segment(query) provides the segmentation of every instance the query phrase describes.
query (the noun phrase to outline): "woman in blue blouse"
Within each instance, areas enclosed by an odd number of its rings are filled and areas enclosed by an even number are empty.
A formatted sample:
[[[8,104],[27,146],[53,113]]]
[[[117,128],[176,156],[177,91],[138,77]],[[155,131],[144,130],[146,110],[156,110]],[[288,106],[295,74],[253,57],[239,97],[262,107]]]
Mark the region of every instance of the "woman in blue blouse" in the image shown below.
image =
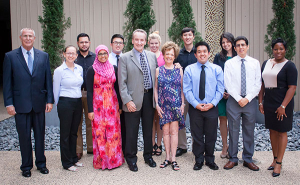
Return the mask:
[[[83,82],[83,71],[82,67],[74,63],[77,57],[77,51],[76,47],[72,46],[67,46],[63,53],[65,60],[62,65],[55,69],[53,79],[53,87],[55,103],[57,106],[58,116],[60,120],[60,144],[61,158],[62,164],[64,169],[71,171],[77,171],[77,166],[81,167],[84,165],[79,162],[76,153],[76,149],[77,133],[79,124],[81,119],[82,111],[81,90],[81,86]]]
[[[224,73],[224,66],[226,61],[237,55],[235,50],[234,49],[234,37],[231,33],[227,32],[226,32],[221,35],[220,40],[220,45],[222,49],[220,53],[217,53],[214,59],[213,63],[219,65],[222,69]],[[220,123],[220,130],[222,139],[223,149],[222,147],[222,152],[220,155],[221,158],[229,158],[227,151],[228,147],[227,142],[227,132],[228,134],[227,127],[227,126],[226,105],[229,94],[225,91],[223,95],[223,97],[218,104],[219,117]]]

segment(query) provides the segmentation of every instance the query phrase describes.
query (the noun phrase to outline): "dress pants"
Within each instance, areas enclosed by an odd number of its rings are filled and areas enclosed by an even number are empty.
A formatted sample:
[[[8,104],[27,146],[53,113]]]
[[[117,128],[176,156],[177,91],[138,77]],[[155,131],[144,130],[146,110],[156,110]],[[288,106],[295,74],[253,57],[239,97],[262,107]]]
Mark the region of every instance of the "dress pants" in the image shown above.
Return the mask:
[[[196,110],[193,106],[189,105],[189,109],[191,132],[193,139],[193,153],[195,156],[195,162],[200,163],[204,162],[204,152],[205,154],[205,161],[211,163],[213,163],[215,158],[214,153],[215,143],[217,139],[218,116],[218,109],[217,107],[213,107],[213,108],[207,111],[201,111],[197,109]]]
[[[144,94],[142,107],[139,111],[133,112],[124,112],[125,117],[126,135],[126,139],[125,158],[128,164],[136,163],[137,161],[137,143],[139,126],[140,122],[140,118],[142,118],[142,128],[144,144],[144,151],[143,156],[145,161],[152,157],[152,136],[153,118],[154,114],[153,101],[153,90],[151,90]]]
[[[87,151],[89,152],[93,152],[93,146],[92,135],[92,131],[91,122],[89,118],[88,120],[88,113],[87,96],[87,91],[82,91],[82,104],[83,110],[82,114],[83,114],[84,111],[85,117],[86,133],[86,137]],[[83,144],[82,129],[83,115],[81,118],[81,120],[78,128],[77,137],[78,135],[77,140],[76,153],[83,153]]]
[[[240,107],[238,103],[235,99],[230,96],[228,99],[226,107],[228,121],[229,133],[229,154],[230,158],[229,160],[233,162],[238,162],[238,156],[237,158],[238,150],[238,140],[239,142],[240,121],[242,116],[242,126],[243,146],[243,152],[242,157],[245,162],[250,163],[252,162],[252,158],[254,151],[254,139],[255,117],[255,112],[257,104],[253,101],[249,102],[246,106],[242,107]]]
[[[186,133],[186,129],[185,127],[183,128],[182,129],[178,131],[178,148],[185,149],[187,149],[187,140]],[[189,108],[189,104],[187,100],[185,98],[184,100],[185,104],[184,113],[184,118],[186,121],[186,116],[188,112]]]
[[[79,124],[81,119],[82,111],[82,103],[81,98],[76,98],[60,97],[57,106],[58,116],[60,120],[60,144],[61,156],[62,166],[66,169],[72,166],[79,161],[78,160],[76,153],[76,149],[77,133]]]
[[[35,153],[36,159],[35,163],[37,167],[37,168],[41,168],[46,167],[46,158],[44,154],[45,142],[45,111],[37,113],[32,110],[28,113],[17,113],[15,116],[16,126],[19,137],[19,141],[20,149],[22,160],[22,164],[20,167],[21,171],[27,170],[31,170],[33,167],[32,144],[31,141],[31,128],[33,128],[35,143]]]
[[[125,156],[125,152],[126,140],[126,133],[125,118],[125,113],[123,110],[122,113],[120,115],[121,133],[122,139],[122,151],[124,156]]]

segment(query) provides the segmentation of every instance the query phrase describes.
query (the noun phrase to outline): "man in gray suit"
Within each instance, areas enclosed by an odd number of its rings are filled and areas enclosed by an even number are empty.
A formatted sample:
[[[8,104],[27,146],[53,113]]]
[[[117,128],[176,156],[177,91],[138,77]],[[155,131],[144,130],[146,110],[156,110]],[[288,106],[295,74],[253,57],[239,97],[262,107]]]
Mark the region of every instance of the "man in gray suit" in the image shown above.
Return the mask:
[[[147,34],[143,29],[138,29],[133,32],[132,39],[132,44],[135,46],[132,50],[122,55],[118,65],[118,75],[119,89],[123,104],[123,109],[125,118],[126,136],[125,158],[131,171],[138,171],[137,163],[137,142],[140,119],[142,117],[142,127],[144,143],[144,151],[143,155],[145,162],[151,167],[156,167],[156,164],[152,157],[152,134],[153,118],[155,105],[153,95],[153,90],[155,79],[155,72],[157,65],[157,60],[155,54],[145,50],[144,47],[146,43]]]

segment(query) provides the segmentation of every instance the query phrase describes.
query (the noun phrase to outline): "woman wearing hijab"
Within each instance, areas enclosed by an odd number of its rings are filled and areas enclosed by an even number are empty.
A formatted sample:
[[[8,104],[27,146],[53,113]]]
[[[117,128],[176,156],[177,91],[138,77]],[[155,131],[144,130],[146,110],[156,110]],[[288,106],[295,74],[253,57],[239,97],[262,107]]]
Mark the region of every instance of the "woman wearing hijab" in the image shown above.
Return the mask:
[[[88,69],[86,82],[87,88],[88,114],[89,119],[92,121],[93,147],[94,158],[93,161],[93,165],[95,169],[112,169],[121,166],[124,162],[122,150],[120,119],[120,113],[121,109],[119,109],[121,101],[118,88],[117,79],[117,68],[112,65],[108,60],[109,54],[108,48],[104,45],[100,45],[96,48],[95,52],[97,56],[95,59],[94,64]]]

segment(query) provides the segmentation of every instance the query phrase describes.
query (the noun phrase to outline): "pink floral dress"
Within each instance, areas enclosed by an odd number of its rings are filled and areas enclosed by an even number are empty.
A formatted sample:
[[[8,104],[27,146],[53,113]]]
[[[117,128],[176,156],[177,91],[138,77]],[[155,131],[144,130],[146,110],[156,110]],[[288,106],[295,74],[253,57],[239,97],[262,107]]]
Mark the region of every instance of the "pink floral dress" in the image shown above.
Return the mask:
[[[95,72],[94,79],[93,103],[94,115],[94,119],[92,122],[93,146],[94,159],[93,160],[93,165],[96,170],[102,168],[102,170],[107,168],[110,169],[115,168],[120,166],[124,163],[124,159],[122,151],[121,132],[120,120],[119,107],[117,96],[114,88],[114,84],[116,80],[115,74],[111,76],[113,77],[107,78],[103,77],[96,73]]]

